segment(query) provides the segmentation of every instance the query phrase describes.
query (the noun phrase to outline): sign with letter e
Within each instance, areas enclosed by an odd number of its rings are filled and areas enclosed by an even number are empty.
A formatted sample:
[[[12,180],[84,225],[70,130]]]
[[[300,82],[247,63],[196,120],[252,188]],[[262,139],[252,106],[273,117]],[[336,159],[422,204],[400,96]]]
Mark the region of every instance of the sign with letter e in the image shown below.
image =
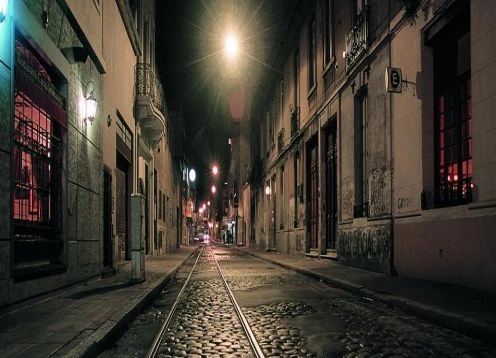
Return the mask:
[[[392,93],[401,93],[402,91],[402,73],[400,68],[390,67],[386,67],[385,77],[386,91]]]

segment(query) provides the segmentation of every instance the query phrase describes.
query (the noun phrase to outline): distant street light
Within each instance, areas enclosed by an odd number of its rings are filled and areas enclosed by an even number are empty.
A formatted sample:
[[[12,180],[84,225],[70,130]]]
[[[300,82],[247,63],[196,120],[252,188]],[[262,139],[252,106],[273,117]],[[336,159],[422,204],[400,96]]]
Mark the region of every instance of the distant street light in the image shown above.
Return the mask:
[[[196,179],[196,171],[194,169],[190,169],[189,174],[189,178],[191,182],[194,182]]]
[[[211,190],[212,194],[215,194],[216,192],[216,186],[214,185],[212,185]]]
[[[218,167],[217,165],[213,165],[212,170],[213,175],[215,175],[215,177],[218,173]]]

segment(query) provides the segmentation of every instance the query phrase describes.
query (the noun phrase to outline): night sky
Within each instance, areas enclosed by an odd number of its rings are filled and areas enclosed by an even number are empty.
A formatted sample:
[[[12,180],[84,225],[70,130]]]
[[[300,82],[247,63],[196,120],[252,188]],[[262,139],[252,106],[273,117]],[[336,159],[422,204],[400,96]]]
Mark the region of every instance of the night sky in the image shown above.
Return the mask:
[[[156,46],[159,72],[162,78],[167,102],[173,107],[174,103],[183,102],[183,119],[186,135],[184,147],[189,165],[195,168],[197,172],[198,188],[199,192],[205,191],[210,185],[210,168],[215,161],[223,169],[222,173],[226,174],[228,164],[227,159],[229,128],[230,118],[227,112],[227,100],[223,92],[222,84],[219,80],[221,69],[219,55],[209,55],[216,50],[206,48],[212,44],[212,40],[205,32],[204,8],[200,0],[174,0],[172,1],[157,1],[157,29]]]
[[[185,149],[189,164],[197,170],[199,191],[208,191],[211,184],[210,168],[214,162],[218,163],[222,175],[228,174],[228,140],[232,118],[233,104],[241,104],[243,117],[250,108],[250,102],[259,86],[260,79],[264,72],[270,70],[268,59],[277,49],[274,43],[274,36],[280,29],[281,20],[284,16],[290,0],[251,1],[245,0],[157,0],[156,37],[157,62],[169,108],[176,102],[183,102],[184,125],[186,133]],[[240,51],[235,61],[228,62],[224,50],[224,39],[229,32],[234,32],[239,39]],[[239,106],[234,109],[238,112]]]

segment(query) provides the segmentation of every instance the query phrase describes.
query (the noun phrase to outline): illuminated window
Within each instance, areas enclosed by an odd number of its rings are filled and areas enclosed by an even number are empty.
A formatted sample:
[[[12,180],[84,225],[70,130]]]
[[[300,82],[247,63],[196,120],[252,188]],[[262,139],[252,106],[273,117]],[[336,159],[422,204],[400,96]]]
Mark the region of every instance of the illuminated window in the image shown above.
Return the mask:
[[[63,244],[62,229],[62,190],[64,141],[66,130],[65,98],[60,95],[56,87],[62,79],[55,71],[44,62],[42,57],[20,35],[16,33],[15,63],[13,137],[13,179],[12,212],[14,227],[14,275],[20,279],[36,270],[53,267],[60,269]]]
[[[60,225],[56,220],[61,220],[57,216],[60,212],[60,189],[62,158],[62,133],[65,122],[65,113],[62,107],[63,100],[56,92],[46,69],[31,50],[23,43],[16,41],[16,65],[14,103],[14,144],[13,148],[14,160],[14,182],[15,186],[13,202],[13,218],[19,228],[18,232],[26,233],[22,226],[38,226],[47,229],[54,229]]]
[[[461,2],[455,17],[440,30],[428,32],[429,42],[433,49],[434,61],[434,104],[435,112],[434,131],[435,135],[434,140],[435,176],[434,205],[438,207],[465,203],[471,201],[473,185],[472,178],[472,108],[470,46],[470,17],[469,2]]]

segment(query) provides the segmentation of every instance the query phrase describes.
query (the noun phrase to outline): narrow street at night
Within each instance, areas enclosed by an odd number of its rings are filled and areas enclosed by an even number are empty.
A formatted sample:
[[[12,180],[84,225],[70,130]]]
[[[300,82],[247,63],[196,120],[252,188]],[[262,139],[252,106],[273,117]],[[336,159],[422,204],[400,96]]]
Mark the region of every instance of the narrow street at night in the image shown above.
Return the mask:
[[[0,0],[0,291],[0,358],[86,357],[276,357],[305,358],[496,357],[496,120],[496,0]]]

